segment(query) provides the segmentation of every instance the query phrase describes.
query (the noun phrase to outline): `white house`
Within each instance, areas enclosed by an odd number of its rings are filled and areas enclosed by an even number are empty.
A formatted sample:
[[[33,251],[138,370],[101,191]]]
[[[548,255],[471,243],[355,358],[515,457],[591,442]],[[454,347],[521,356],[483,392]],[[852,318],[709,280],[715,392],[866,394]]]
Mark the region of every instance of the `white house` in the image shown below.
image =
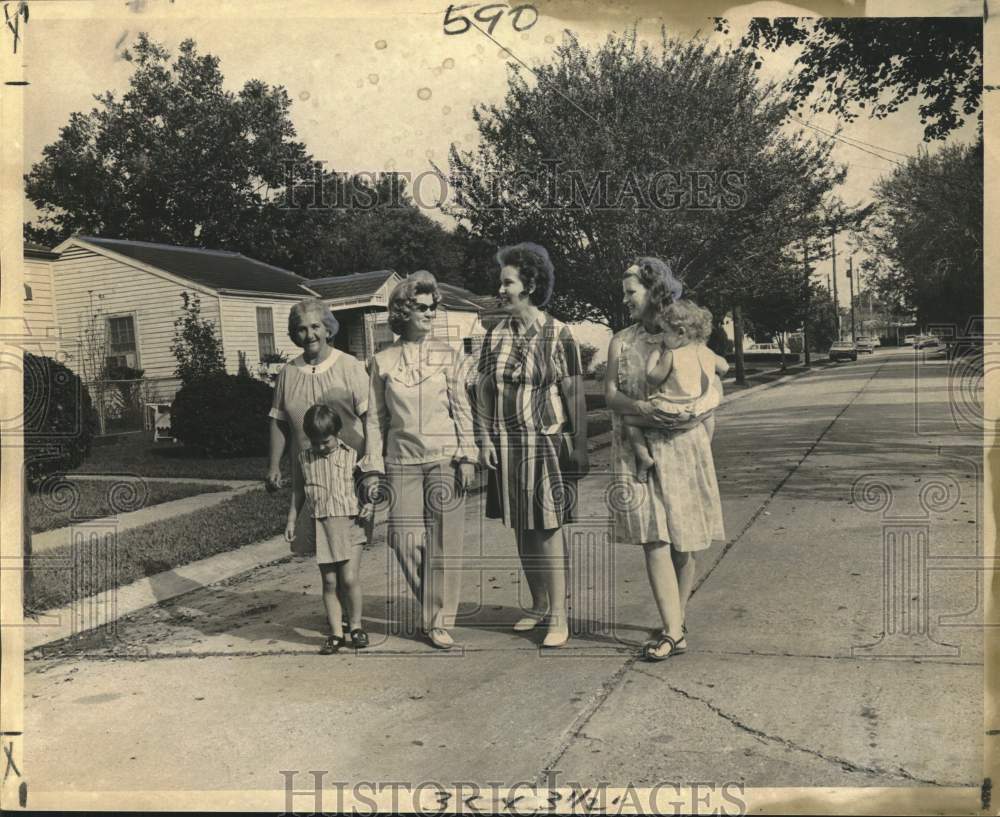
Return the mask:
[[[170,401],[180,383],[174,376],[176,362],[170,348],[175,335],[175,320],[182,315],[183,292],[199,296],[202,317],[214,322],[222,342],[227,372],[237,372],[240,352],[245,352],[251,371],[277,352],[293,358],[299,351],[286,335],[289,308],[303,298],[314,294],[303,277],[237,253],[76,235],[54,248],[59,257],[51,262],[55,309],[59,319],[67,365],[90,381],[109,364],[144,370],[149,400]]]
[[[26,243],[23,250],[23,310],[24,348],[31,353],[56,358],[60,351],[60,326],[53,294],[52,267],[59,256],[38,245]]]
[[[388,325],[388,298],[394,287],[404,278],[392,270],[377,271],[309,280],[308,284],[331,308],[341,325],[334,345],[366,362],[377,352],[393,341],[394,336]],[[457,286],[441,283],[439,287],[442,299],[434,319],[432,334],[447,341],[455,348],[469,354],[478,348],[474,339],[485,333],[479,316],[483,308],[473,300],[479,297]]]

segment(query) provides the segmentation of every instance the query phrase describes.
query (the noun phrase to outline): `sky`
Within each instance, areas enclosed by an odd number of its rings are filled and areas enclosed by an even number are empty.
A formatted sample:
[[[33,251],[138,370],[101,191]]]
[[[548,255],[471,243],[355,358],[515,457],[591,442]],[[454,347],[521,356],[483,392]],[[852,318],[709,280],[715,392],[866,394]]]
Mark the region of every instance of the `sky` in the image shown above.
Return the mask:
[[[174,53],[183,38],[194,38],[200,52],[218,55],[228,88],[236,91],[250,77],[286,87],[293,101],[291,115],[299,139],[330,168],[346,172],[406,170],[415,175],[430,169],[431,160],[446,168],[449,143],[471,149],[478,137],[470,114],[475,105],[502,101],[511,53],[530,66],[546,59],[568,28],[586,45],[599,45],[610,31],[621,31],[636,21],[639,38],[656,42],[663,24],[671,34],[689,36],[698,29],[711,37],[713,14],[729,17],[734,37],[742,31],[741,19],[754,14],[772,16],[826,13],[900,14],[904,8],[891,0],[851,3],[846,0],[820,0],[808,7],[762,2],[731,8],[728,3],[637,0],[608,2],[599,7],[575,0],[537,1],[540,12],[535,23],[521,32],[514,31],[509,13],[500,19],[490,39],[474,29],[450,37],[442,32],[445,5],[391,1],[376,4],[265,0],[196,5],[188,0],[133,0],[129,3],[52,0],[32,5],[23,49],[26,76],[24,161],[26,171],[74,111],[90,111],[95,93],[126,90],[132,67],[120,54],[143,30]],[[894,169],[894,163],[924,147],[916,100],[884,120],[858,119],[843,126],[843,138],[868,143],[858,148],[839,142],[832,156],[849,167],[847,180],[838,192],[848,204],[869,202],[872,181]],[[765,59],[764,75],[782,78],[792,69],[793,52],[778,53]],[[943,0],[934,11],[941,14],[979,13],[981,6],[964,0]],[[838,284],[841,304],[846,304],[845,235],[838,244]],[[802,120],[829,131],[839,125],[835,117],[805,112]],[[976,136],[971,122],[948,140],[968,142]],[[826,283],[831,269],[829,260],[820,263],[815,276]],[[529,9],[516,22],[526,27],[533,17]],[[448,218],[429,212],[445,224]],[[34,209],[26,202],[26,218]]]

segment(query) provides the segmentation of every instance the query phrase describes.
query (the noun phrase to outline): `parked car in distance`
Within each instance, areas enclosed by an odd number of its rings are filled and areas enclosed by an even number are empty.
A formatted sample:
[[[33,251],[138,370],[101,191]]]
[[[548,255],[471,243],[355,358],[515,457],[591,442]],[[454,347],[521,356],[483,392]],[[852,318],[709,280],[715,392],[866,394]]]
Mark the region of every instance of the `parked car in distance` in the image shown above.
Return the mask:
[[[914,345],[916,341],[918,336],[914,335],[906,335],[903,341],[903,345]]]
[[[936,337],[932,336],[925,336],[920,338],[914,346],[915,350],[921,350],[928,354],[942,353],[947,352],[948,345]]]
[[[773,352],[777,353],[780,352],[779,346],[774,343],[762,343],[760,344],[756,344],[746,351],[757,352]]]
[[[874,344],[871,338],[865,337],[860,337],[856,339],[855,344],[858,352],[862,352],[870,354],[874,354]]]
[[[849,360],[856,361],[858,357],[858,350],[854,342],[848,341],[839,341],[832,344],[829,351],[829,359],[835,362],[843,360]]]
[[[879,336],[875,336],[871,338],[873,345],[877,348],[881,347],[881,342]]]

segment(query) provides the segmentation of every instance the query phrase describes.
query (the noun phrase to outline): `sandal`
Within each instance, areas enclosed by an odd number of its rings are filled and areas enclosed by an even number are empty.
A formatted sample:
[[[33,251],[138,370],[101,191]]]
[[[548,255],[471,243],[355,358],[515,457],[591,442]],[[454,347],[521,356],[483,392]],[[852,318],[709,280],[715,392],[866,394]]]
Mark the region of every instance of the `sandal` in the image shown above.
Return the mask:
[[[325,641],[319,652],[322,655],[331,655],[337,653],[346,642],[344,636],[331,635]]]
[[[687,646],[683,637],[678,641],[665,634],[661,634],[658,640],[649,642],[643,645],[642,652],[642,657],[648,661],[662,661],[674,656],[684,654],[687,650]],[[665,645],[670,647],[669,652],[662,654],[658,653]]]
[[[369,645],[369,635],[361,628],[357,628],[351,631],[351,635],[353,646],[357,649],[367,648]]]

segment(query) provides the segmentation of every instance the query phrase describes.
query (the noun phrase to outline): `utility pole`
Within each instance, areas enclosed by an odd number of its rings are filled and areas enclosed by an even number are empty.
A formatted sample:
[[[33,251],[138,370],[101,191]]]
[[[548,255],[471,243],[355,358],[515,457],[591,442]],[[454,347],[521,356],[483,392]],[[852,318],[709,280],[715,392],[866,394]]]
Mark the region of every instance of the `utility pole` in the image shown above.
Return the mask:
[[[836,253],[835,238],[836,232],[835,228],[831,228],[832,269],[833,291],[833,298],[835,310],[837,333],[837,339],[840,340],[842,336],[841,329],[841,322],[839,308],[839,301],[837,291],[836,260]]]
[[[808,237],[803,241],[804,261],[805,305],[802,332],[803,360],[806,367],[811,365],[808,328],[810,316],[811,296],[809,259],[808,252]]]
[[[853,342],[856,338],[855,329],[855,315],[854,292],[853,269],[853,256],[849,256],[848,263],[847,277],[849,278],[850,290],[850,306],[851,328],[851,339]]]

